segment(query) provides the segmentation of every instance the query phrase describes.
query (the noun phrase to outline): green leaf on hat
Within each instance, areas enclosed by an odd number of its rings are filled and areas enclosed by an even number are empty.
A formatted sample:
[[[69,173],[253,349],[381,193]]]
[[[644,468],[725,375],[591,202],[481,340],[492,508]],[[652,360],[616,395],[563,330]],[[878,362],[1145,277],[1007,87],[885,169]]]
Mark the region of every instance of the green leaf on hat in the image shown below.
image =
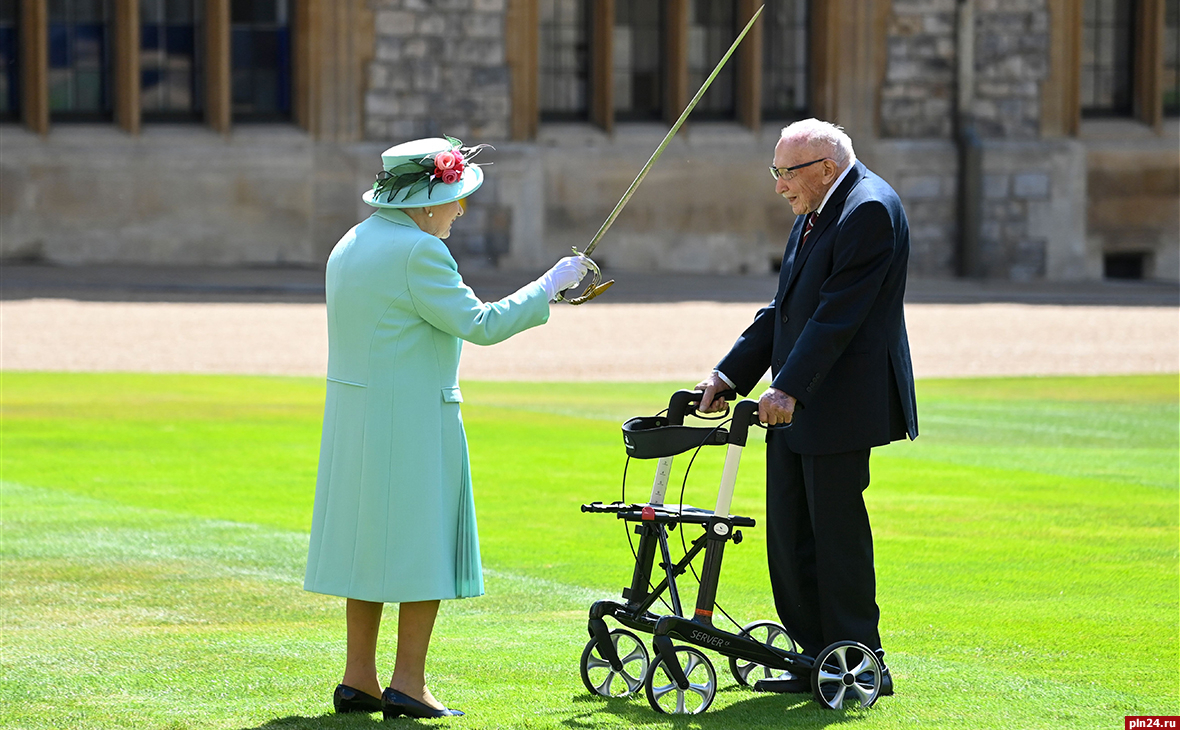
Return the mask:
[[[441,177],[435,177],[429,181],[428,198],[430,198],[432,194],[433,190],[438,184],[442,182]]]
[[[428,180],[424,178],[413,184],[409,189],[405,197],[407,199],[426,188],[428,184]]]
[[[446,139],[453,149],[455,147],[460,147],[462,144],[461,140],[450,136],[445,135]]]
[[[415,162],[408,162],[399,165],[388,171],[394,175],[403,175],[409,173],[415,173],[420,172],[424,169],[423,166]]]

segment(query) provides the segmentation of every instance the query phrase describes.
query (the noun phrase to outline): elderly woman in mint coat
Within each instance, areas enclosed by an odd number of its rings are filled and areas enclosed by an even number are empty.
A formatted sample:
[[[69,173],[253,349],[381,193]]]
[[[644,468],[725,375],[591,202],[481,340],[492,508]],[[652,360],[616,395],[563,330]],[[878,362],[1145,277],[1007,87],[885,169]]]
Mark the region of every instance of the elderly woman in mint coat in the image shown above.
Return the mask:
[[[579,257],[564,258],[545,275],[498,302],[483,303],[463,281],[443,240],[463,208],[459,202],[482,184],[483,172],[469,160],[475,150],[460,147],[457,139],[422,139],[393,147],[383,154],[384,172],[363,199],[378,210],[346,234],[330,254],[326,272],[329,353],[326,402],[305,589],[346,598],[347,658],[343,680],[333,696],[337,712],[384,712],[385,716],[434,717],[463,714],[439,704],[425,685],[425,659],[440,600],[480,596],[484,591],[467,445],[460,412],[463,397],[457,377],[462,340],[487,346],[547,321],[555,293],[576,285],[587,271]],[[395,667],[388,687],[382,691],[376,668],[376,642],[384,602],[400,603]]]

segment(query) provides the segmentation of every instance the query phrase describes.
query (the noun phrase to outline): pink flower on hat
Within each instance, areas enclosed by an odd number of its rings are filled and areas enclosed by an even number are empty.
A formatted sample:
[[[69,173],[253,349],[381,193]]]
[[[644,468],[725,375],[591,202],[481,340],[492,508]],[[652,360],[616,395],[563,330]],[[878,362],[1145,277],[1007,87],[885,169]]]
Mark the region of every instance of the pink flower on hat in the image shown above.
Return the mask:
[[[434,174],[438,175],[446,171],[451,170],[462,164],[462,155],[455,151],[445,151],[436,155],[434,159],[436,169]]]
[[[461,178],[462,174],[460,171],[453,169],[449,169],[442,172],[440,176],[443,183],[446,184],[453,184],[458,182]]]

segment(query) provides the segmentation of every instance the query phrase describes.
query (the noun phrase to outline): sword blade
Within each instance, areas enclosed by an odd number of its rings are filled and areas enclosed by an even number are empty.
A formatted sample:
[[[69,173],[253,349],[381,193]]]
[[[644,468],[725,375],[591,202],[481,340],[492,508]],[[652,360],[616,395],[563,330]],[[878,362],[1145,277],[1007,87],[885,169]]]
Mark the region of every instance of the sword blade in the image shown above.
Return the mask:
[[[693,97],[649,159],[585,249],[583,255],[590,256],[598,243],[626,205],[649,171],[693,110],[759,17],[765,6],[763,4],[755,13]]]

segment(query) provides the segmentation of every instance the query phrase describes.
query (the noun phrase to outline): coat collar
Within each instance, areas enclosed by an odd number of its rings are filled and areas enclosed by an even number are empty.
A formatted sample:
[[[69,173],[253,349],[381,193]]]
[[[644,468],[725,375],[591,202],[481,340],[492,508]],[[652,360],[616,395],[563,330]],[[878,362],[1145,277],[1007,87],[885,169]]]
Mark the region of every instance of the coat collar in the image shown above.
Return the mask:
[[[392,208],[382,208],[375,211],[371,216],[378,217],[395,224],[418,229],[417,225],[403,210]]]
[[[807,258],[831,222],[839,216],[843,209],[843,204],[852,190],[867,175],[867,168],[858,160],[854,164],[842,181],[825,203],[802,249],[794,253],[789,277],[784,292],[790,288]],[[790,251],[795,251],[803,226],[799,224],[789,240]]]

